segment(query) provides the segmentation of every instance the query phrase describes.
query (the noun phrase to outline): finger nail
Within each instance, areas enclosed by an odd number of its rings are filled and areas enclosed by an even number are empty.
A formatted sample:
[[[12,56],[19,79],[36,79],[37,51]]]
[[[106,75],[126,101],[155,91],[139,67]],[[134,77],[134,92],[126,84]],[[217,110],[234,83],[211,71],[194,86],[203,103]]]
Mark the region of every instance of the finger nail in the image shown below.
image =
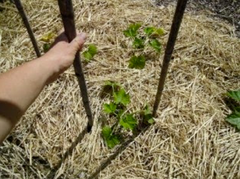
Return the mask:
[[[86,33],[83,33],[79,34],[79,37],[85,41],[87,37]]]

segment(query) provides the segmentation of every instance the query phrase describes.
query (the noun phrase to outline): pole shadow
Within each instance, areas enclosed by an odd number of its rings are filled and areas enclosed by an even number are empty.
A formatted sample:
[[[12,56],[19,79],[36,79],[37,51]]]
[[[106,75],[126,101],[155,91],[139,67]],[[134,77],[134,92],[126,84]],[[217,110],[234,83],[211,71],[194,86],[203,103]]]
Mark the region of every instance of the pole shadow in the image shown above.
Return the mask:
[[[142,127],[141,126],[142,130],[138,131],[130,138],[121,144],[116,150],[113,154],[100,164],[100,166],[87,178],[89,179],[93,179],[98,178],[98,176],[102,170],[104,170],[107,166],[111,164],[111,162],[127,148],[131,142],[133,142],[139,135],[144,133],[148,130],[151,125],[146,125],[148,126]]]
[[[64,154],[62,158],[58,163],[51,171],[47,176],[46,178],[50,179],[54,178],[57,172],[60,168],[61,166],[69,156],[71,156],[76,146],[81,142],[84,137],[87,132],[88,134],[88,126],[86,126],[83,130],[78,136],[76,139],[71,145],[68,149]]]

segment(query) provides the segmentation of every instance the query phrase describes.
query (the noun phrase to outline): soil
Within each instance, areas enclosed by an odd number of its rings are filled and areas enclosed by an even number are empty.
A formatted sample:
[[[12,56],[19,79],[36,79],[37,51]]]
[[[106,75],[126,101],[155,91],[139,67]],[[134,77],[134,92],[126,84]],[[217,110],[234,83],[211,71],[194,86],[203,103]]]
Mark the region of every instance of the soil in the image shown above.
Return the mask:
[[[239,38],[240,36],[240,1],[238,0],[189,0],[188,10],[193,11],[198,11],[206,9],[210,10],[213,14],[213,17],[216,17],[221,19],[227,21],[236,27],[236,33]],[[176,0],[156,0],[157,5],[167,5],[174,2],[175,3],[178,1]]]

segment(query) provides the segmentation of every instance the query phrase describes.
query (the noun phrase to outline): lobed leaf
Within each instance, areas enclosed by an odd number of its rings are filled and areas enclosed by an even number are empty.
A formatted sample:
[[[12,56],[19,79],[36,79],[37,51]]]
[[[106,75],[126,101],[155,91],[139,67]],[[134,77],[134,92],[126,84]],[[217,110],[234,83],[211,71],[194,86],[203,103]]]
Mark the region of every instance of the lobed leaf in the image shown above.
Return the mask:
[[[126,115],[122,118],[120,119],[119,123],[123,128],[127,129],[134,130],[137,125],[137,121],[133,116],[133,114],[128,114]]]
[[[103,107],[103,111],[107,114],[114,114],[116,110],[117,106],[117,105],[112,102],[109,104],[104,104]]]
[[[130,98],[129,94],[126,93],[124,89],[120,89],[119,91],[113,93],[114,101],[116,104],[121,104],[125,106],[130,103]]]
[[[93,59],[93,58],[97,53],[97,47],[95,45],[91,44],[92,45],[89,45],[87,50],[83,52],[83,55],[86,61],[88,62]]]
[[[139,49],[144,48],[144,41],[145,43],[144,39],[142,39],[135,37],[134,41],[133,42],[133,47]]]
[[[154,39],[150,41],[149,44],[149,45],[155,49],[158,53],[161,53],[161,43],[156,39]]]
[[[153,118],[152,113],[150,109],[149,105],[146,105],[143,111],[143,120],[148,123],[151,124],[153,124],[155,122]]]
[[[238,91],[231,91],[227,92],[227,96],[228,96],[234,100],[238,101],[239,103],[240,101],[240,90],[236,90]]]
[[[237,128],[239,131],[240,129],[240,108],[238,108],[238,111],[236,110],[229,115],[227,116],[226,121]]]
[[[142,69],[145,67],[145,63],[146,61],[144,56],[134,56],[130,59],[129,64],[128,68],[129,66],[129,68]]]
[[[141,24],[137,23],[135,24],[129,24],[131,25],[127,28],[129,29],[124,30],[123,32],[126,37],[136,37],[137,36],[137,32],[141,26]]]
[[[147,26],[144,30],[144,31],[146,34],[146,35],[150,37],[151,36],[160,36],[164,35],[165,32],[164,31],[162,28],[148,27]]]
[[[49,43],[55,36],[55,34],[51,32],[49,33],[48,33],[44,35],[40,38],[41,41]]]
[[[155,28],[153,27],[147,27],[144,29],[144,33],[145,32],[147,36],[151,36],[155,30]]]
[[[113,148],[120,143],[120,137],[118,135],[114,135],[112,130],[111,127],[107,126],[103,127],[102,131],[102,135],[108,147],[111,149]]]

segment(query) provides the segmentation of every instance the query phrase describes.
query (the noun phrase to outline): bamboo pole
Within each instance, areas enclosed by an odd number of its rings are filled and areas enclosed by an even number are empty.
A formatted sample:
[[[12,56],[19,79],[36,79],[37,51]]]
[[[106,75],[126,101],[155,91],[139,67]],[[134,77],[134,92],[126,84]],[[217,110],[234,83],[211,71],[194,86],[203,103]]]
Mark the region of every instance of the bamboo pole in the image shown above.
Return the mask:
[[[164,88],[165,80],[166,79],[170,61],[171,59],[175,44],[179,30],[182,20],[186,6],[187,2],[187,0],[178,0],[178,1],[175,13],[173,20],[169,37],[164,57],[163,64],[159,81],[158,88],[155,100],[153,111],[153,116],[156,117],[156,113],[160,103],[162,94]]]
[[[78,82],[81,90],[81,94],[83,102],[84,107],[88,118],[88,132],[90,132],[93,125],[93,118],[89,102],[87,89],[85,79],[83,72],[81,63],[79,51],[76,55],[73,65],[74,65],[75,72],[77,79],[78,77]],[[70,0],[58,0],[59,7],[63,22],[65,33],[70,43],[76,36],[76,31],[74,19],[74,14],[73,10],[72,1]]]
[[[26,28],[30,38],[36,54],[38,58],[39,56],[40,58],[41,54],[38,47],[37,43],[32,30],[27,17],[23,8],[20,0],[14,0],[16,7],[17,8],[20,15]]]

